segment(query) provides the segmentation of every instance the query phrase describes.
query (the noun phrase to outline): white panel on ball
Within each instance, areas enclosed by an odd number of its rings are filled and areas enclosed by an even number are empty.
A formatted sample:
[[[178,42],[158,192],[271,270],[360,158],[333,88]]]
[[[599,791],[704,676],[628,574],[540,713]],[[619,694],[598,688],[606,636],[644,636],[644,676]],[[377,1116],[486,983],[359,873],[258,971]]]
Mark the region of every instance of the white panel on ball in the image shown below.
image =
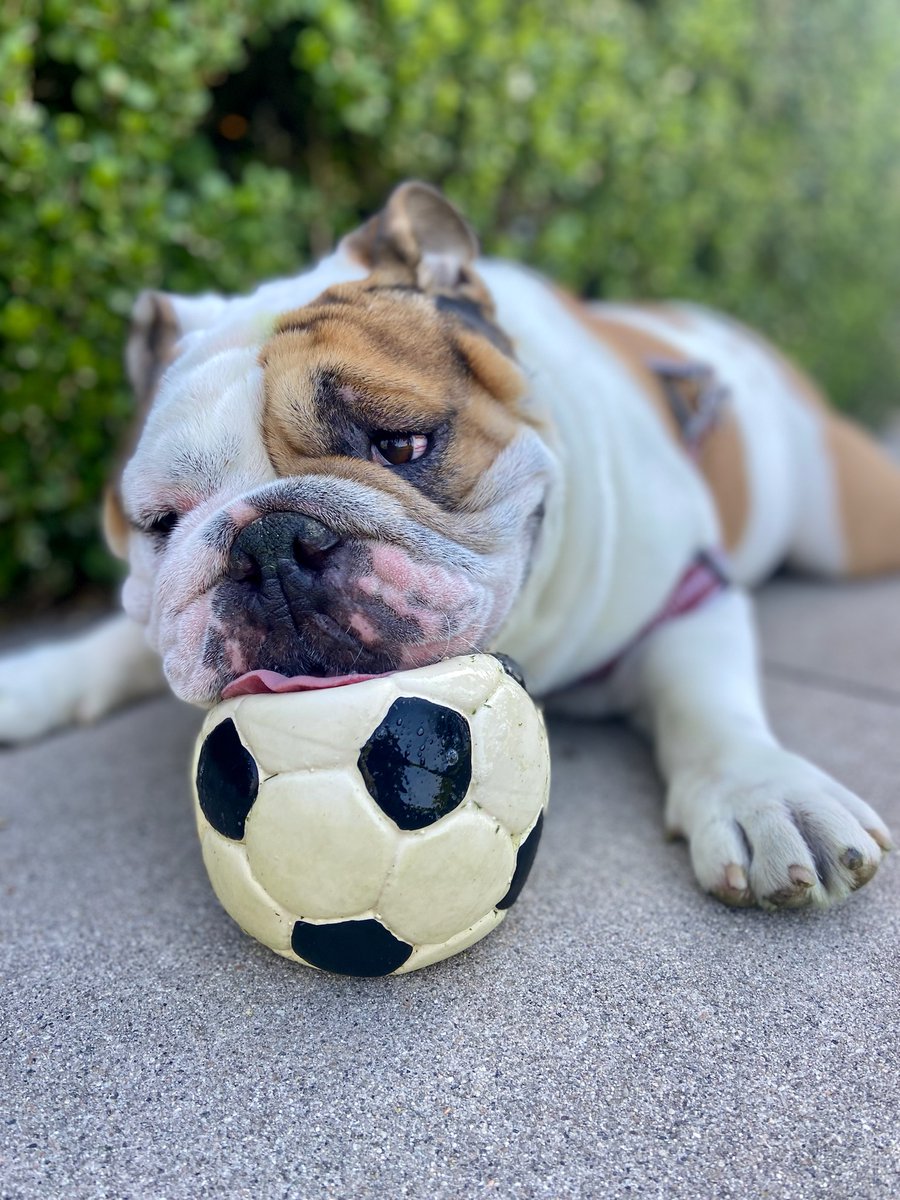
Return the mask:
[[[376,811],[359,779],[349,772],[307,772],[285,773],[264,781],[246,823],[245,844],[253,876],[274,898],[301,919],[325,919],[360,915],[373,907],[387,879],[396,847],[388,821]]]
[[[324,770],[355,764],[354,747],[360,747],[396,696],[390,677],[351,686],[298,693],[247,696],[242,699],[236,721],[244,743],[250,745],[263,772],[273,775],[296,770],[299,766]],[[303,745],[302,762],[298,763],[297,748]]]
[[[242,845],[225,839],[215,831],[207,827],[202,837],[201,848],[204,863],[215,894],[224,909],[244,931],[264,944],[282,954],[289,953],[293,921],[272,899],[253,877]]]
[[[378,914],[396,935],[413,943],[435,943],[447,940],[486,915],[507,891],[515,865],[515,853],[510,835],[489,816],[468,808],[422,831],[406,835],[399,846],[393,870],[378,903]]]
[[[521,834],[533,824],[537,814],[546,803],[549,790],[549,752],[544,724],[540,714],[525,692],[505,675],[504,681],[485,706],[472,719],[472,770],[477,803],[498,820],[512,833]]]
[[[491,655],[467,655],[443,661],[432,666],[415,669],[391,677],[396,686],[396,695],[416,695],[453,708],[469,716],[477,712],[501,681],[507,678],[499,661]]]

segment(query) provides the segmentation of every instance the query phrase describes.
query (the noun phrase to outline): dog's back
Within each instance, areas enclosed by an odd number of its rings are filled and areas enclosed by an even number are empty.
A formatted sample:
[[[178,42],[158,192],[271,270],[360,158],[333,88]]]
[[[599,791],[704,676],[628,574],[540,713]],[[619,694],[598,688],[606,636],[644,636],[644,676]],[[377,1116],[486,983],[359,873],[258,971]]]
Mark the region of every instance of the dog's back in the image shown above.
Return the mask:
[[[762,336],[728,317],[693,304],[649,304],[583,303],[554,287],[560,306],[590,330],[606,350],[626,364],[646,402],[654,408],[667,434],[679,441],[710,487],[720,522],[723,541],[739,583],[757,584],[782,562],[820,574],[861,576],[900,571],[900,468],[861,428],[831,408],[814,382]]]

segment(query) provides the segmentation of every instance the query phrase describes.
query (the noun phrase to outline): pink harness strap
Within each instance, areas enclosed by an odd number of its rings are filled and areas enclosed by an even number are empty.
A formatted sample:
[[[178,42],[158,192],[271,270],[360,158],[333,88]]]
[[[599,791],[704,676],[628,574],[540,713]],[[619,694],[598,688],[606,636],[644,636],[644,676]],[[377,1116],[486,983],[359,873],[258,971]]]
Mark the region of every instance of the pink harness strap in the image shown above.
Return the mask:
[[[660,611],[646,623],[628,643],[612,658],[570,686],[580,686],[605,682],[615,671],[629,652],[641,643],[651,632],[670,620],[694,611],[730,586],[730,581],[722,555],[708,551],[699,553],[681,577]]]

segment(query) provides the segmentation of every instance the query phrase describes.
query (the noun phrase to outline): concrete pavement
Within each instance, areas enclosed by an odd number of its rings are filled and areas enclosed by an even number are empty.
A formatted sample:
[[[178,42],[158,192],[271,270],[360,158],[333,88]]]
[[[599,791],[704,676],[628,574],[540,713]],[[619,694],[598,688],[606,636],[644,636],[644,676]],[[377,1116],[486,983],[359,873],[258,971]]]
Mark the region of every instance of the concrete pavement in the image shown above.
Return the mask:
[[[463,1197],[892,1198],[900,1193],[900,868],[890,859],[874,882],[835,912],[773,916],[725,909],[696,891],[684,847],[663,841],[658,786],[645,747],[623,727],[557,722],[553,726],[554,798],[532,879],[509,919],[487,940],[459,957],[408,977],[353,981],[294,968],[242,935],[220,909],[207,884],[192,823],[185,769],[200,714],[163,698],[126,711],[94,729],[74,731],[0,757],[0,1189],[3,1199],[278,1197]],[[900,834],[900,582],[826,587],[781,580],[762,596],[761,619],[771,712],[780,735],[870,800]]]

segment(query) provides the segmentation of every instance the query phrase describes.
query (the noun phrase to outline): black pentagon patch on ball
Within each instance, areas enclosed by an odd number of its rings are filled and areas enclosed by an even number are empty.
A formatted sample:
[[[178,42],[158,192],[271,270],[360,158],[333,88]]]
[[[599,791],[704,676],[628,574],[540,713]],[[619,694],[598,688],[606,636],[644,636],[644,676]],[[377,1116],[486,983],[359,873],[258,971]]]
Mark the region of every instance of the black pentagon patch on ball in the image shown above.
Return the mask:
[[[369,792],[377,804],[402,830],[423,829],[451,812],[464,800],[471,780],[471,736],[467,720],[458,712],[420,698],[404,697],[395,701],[360,753],[358,766]]]
[[[503,653],[495,652],[492,655],[500,664],[507,675],[514,679],[523,689],[527,691],[523,671],[517,662],[509,656]]]
[[[496,909],[507,909],[514,904],[526,882],[534,862],[543,827],[543,812],[541,812],[528,835],[520,845],[518,850],[515,870],[507,893],[496,905]]]
[[[373,977],[390,974],[403,964],[411,955],[413,947],[397,938],[374,918],[321,924],[314,924],[300,920],[294,923],[291,940],[292,948],[297,955],[313,966],[338,974]]]
[[[209,824],[221,834],[232,840],[241,840],[244,835],[245,820],[257,796],[259,781],[257,768],[253,758],[241,742],[233,721],[229,718],[219,724],[207,737],[200,751],[196,781],[200,806]]]

